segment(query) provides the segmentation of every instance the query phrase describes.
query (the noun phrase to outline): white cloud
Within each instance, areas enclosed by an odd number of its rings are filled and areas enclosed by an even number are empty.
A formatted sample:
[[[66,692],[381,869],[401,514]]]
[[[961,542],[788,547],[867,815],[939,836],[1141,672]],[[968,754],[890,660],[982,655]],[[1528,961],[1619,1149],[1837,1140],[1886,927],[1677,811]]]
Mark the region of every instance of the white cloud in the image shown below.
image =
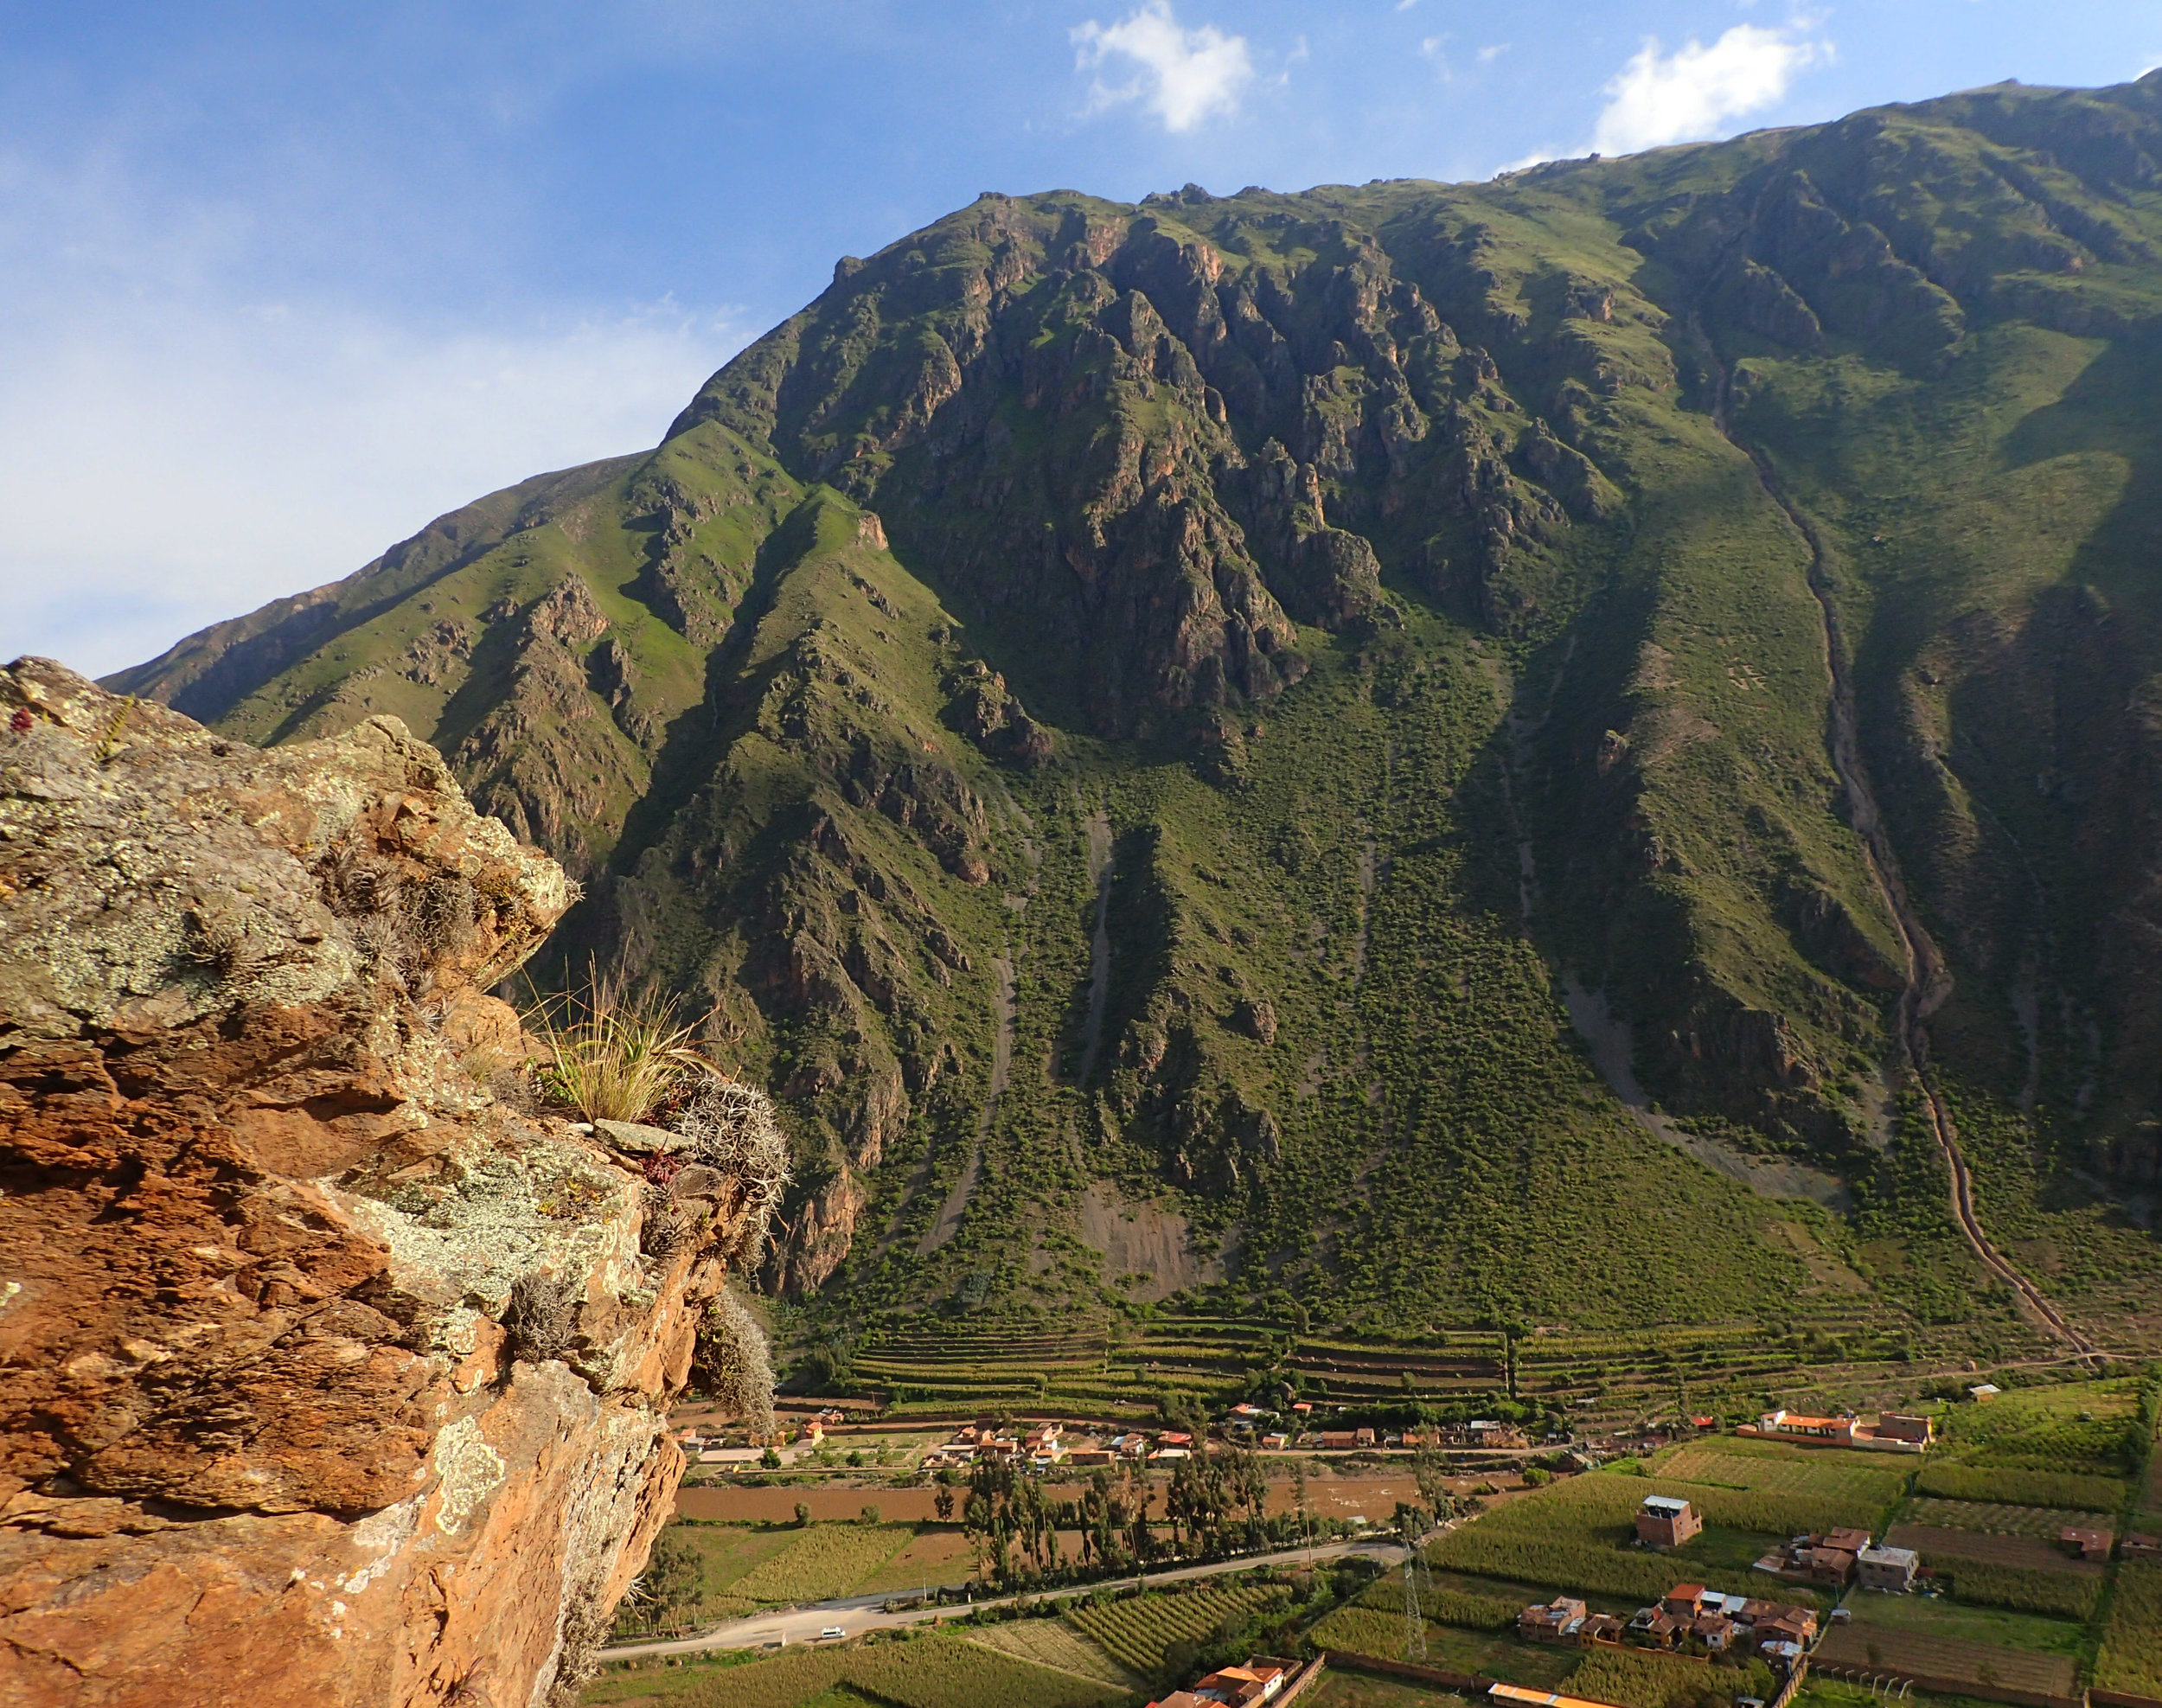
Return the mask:
[[[155,301],[131,293],[48,309],[0,349],[0,659],[41,651],[94,675],[151,656],[190,630],[347,573],[440,514],[532,474],[652,445],[701,381],[741,340],[709,316],[690,316],[668,304],[611,319],[518,329],[415,330],[345,310],[297,303],[237,307],[195,300]]]
[[[1128,101],[1140,100],[1173,132],[1192,131],[1210,117],[1236,112],[1241,94],[1254,79],[1254,68],[1245,38],[1225,35],[1212,24],[1187,29],[1176,21],[1167,0],[1148,0],[1136,11],[1109,27],[1091,20],[1070,31],[1078,69],[1093,70],[1114,55],[1140,67],[1129,83],[1110,86],[1099,80],[1091,87],[1091,106],[1095,111]]]
[[[1476,52],[1476,58],[1481,65],[1489,64],[1508,51],[1511,44],[1506,43],[1481,46]]]
[[[1656,39],[1651,37],[1603,90],[1609,100],[1599,117],[1592,147],[1603,154],[1618,154],[1716,135],[1726,122],[1762,110],[1782,99],[1796,73],[1833,57],[1830,44],[1792,37],[1783,30],[1737,24],[1707,48],[1693,39],[1671,54],[1663,54]]]

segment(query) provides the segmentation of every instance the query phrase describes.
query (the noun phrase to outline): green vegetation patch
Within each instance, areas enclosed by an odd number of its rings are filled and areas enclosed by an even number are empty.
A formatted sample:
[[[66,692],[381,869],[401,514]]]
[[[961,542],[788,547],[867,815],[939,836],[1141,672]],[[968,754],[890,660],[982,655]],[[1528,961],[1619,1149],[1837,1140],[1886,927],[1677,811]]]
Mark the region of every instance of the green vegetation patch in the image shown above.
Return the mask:
[[[1120,1664],[1144,1678],[1158,1678],[1164,1670],[1167,1651],[1179,1645],[1200,1646],[1218,1633],[1242,1626],[1262,1609],[1286,1599],[1288,1592],[1281,1589],[1237,1586],[1199,1590],[1174,1594],[1152,1594],[1078,1609],[1065,1615],[1078,1630],[1101,1647]]]
[[[1747,1695],[1769,1699],[1776,1691],[1769,1668],[1760,1660],[1729,1665],[1602,1646],[1587,1656],[1566,1680],[1568,1693],[1626,1708],[1726,1708],[1737,1696]]]
[[[2125,1500],[2128,1485],[2121,1479],[2078,1473],[1973,1466],[1947,1462],[1926,1463],[1916,1481],[1917,1493],[1951,1500],[2001,1506],[2063,1508],[2082,1512],[2118,1510]]]
[[[1692,1484],[1852,1502],[1853,1508],[1881,1511],[1903,1492],[1909,1473],[1907,1468],[1889,1468],[1882,1461],[1858,1462],[1858,1456],[1831,1452],[1813,1457],[1806,1449],[1790,1456],[1736,1453],[1721,1442],[1689,1443],[1654,1457],[1651,1465],[1656,1475]]]
[[[835,1689],[851,1690],[899,1708],[1123,1708],[1131,1697],[1123,1689],[1022,1660],[944,1633],[862,1647],[805,1650],[727,1670],[671,1698],[683,1708],[806,1708]]]
[[[2120,1569],[2094,1669],[2093,1682],[2099,1688],[2162,1698],[2162,1564],[2128,1562]]]
[[[732,1582],[729,1593],[735,1601],[761,1605],[819,1602],[848,1596],[916,1537],[913,1526],[828,1523],[809,1526],[790,1546],[762,1558]]]
[[[1393,1615],[1378,1609],[1354,1605],[1334,1610],[1314,1626],[1308,1636],[1318,1647],[1434,1666],[1537,1688],[1553,1689],[1568,1675],[1577,1657],[1574,1649],[1528,1644],[1511,1634],[1481,1633],[1423,1622],[1423,1654],[1415,1647],[1408,1654],[1406,1624],[1400,1611]]]
[[[1902,1514],[1903,1523],[2002,1535],[2053,1539],[2066,1526],[2105,1529],[2114,1528],[2114,1518],[2110,1513],[2061,1507],[2033,1506],[1926,1496],[1914,1500]]]
[[[1432,1546],[1428,1558],[1437,1566],[1579,1592],[1590,1591],[1653,1602],[1685,1578],[1737,1594],[1762,1595],[1765,1582],[1737,1560],[1738,1533],[1752,1534],[1759,1552],[1789,1533],[1850,1523],[1872,1524],[1877,1513],[1847,1501],[1722,1489],[1596,1472],[1568,1480],[1508,1503],[1443,1537]],[[1647,1554],[1634,1548],[1635,1513],[1644,1496],[1653,1492],[1682,1494],[1727,1534],[1705,1537],[1666,1555]],[[1807,1590],[1782,1586],[1781,1599],[1815,1604]]]
[[[1525,1601],[1471,1592],[1441,1585],[1430,1585],[1423,1582],[1418,1587],[1418,1603],[1424,1616],[1436,1622],[1473,1630],[1498,1631],[1513,1628]],[[1384,1610],[1401,1610],[1404,1600],[1403,1569],[1398,1567],[1366,1588],[1358,1598],[1358,1605]]]
[[[1959,1601],[2018,1611],[2060,1616],[2084,1622],[2093,1617],[2101,1600],[2105,1582],[2099,1574],[2088,1575],[1970,1560],[1957,1560],[1948,1563],[1954,1591]]]

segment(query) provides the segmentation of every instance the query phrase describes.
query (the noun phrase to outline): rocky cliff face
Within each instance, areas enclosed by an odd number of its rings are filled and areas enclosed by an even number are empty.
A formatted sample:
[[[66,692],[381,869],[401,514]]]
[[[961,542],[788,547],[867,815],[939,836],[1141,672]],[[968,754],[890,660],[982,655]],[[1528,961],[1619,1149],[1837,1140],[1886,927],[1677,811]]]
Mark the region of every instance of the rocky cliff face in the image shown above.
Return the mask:
[[[0,670],[0,1698],[29,1705],[238,1703],[539,1705],[578,1666],[668,1512],[681,1460],[662,1433],[744,1194],[717,1179],[689,1238],[678,1206],[663,1257],[641,1251],[651,1195],[637,1167],[522,1102],[526,1046],[515,1013],[485,992],[532,954],[574,895],[558,865],[473,812],[438,755],[390,718],[271,752],[224,739],[162,706],[127,702],[43,660]]]

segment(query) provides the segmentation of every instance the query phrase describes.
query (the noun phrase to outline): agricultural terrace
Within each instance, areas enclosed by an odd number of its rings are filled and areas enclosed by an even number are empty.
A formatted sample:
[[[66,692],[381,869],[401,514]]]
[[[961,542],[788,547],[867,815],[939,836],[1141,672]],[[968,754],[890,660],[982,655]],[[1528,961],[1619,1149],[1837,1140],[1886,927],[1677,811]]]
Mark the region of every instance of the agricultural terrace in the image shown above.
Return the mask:
[[[1769,1336],[1756,1321],[1634,1331],[1540,1333],[1514,1340],[1491,1330],[1435,1327],[1400,1334],[1309,1328],[1295,1311],[1273,1324],[1265,1308],[1225,1317],[1187,1306],[1162,1308],[1143,1319],[1052,1328],[1044,1318],[926,1327],[918,1315],[899,1313],[865,1331],[850,1350],[844,1386],[889,1402],[889,1417],[943,1417],[1005,1406],[1039,1408],[1114,1423],[1152,1419],[1167,1392],[1221,1402],[1289,1379],[1308,1397],[1354,1405],[1418,1399],[1442,1404],[1508,1395],[1522,1402],[1574,1409],[1578,1417],[1628,1417],[1672,1405],[1684,1389],[1696,1405],[1745,1415],[1765,1392],[1816,1382],[1835,1366],[1872,1381],[1906,1367],[1912,1325],[1898,1314],[1839,1289],[1796,1302],[1790,1332]]]
[[[1199,1590],[1174,1594],[1154,1594],[1080,1607],[1065,1615],[1077,1629],[1129,1670],[1145,1678],[1158,1678],[1164,1671],[1167,1654],[1175,1646],[1199,1647],[1221,1630],[1242,1626],[1263,1607],[1288,1600],[1289,1591],[1282,1588],[1236,1586]]]

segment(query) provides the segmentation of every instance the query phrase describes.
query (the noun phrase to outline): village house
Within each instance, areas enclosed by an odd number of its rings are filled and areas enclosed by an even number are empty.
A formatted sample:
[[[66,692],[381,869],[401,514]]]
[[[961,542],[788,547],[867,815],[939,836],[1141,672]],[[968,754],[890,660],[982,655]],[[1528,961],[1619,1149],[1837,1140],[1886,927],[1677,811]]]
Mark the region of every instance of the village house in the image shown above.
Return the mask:
[[[1320,1445],[1323,1450],[1350,1450],[1356,1445],[1355,1433],[1349,1431],[1322,1431],[1320,1436]]]
[[[1178,1691],[1152,1705],[1149,1708],[1218,1708],[1218,1705],[1228,1705],[1230,1708],[1250,1708],[1276,1698],[1291,1671],[1291,1663],[1264,1657],[1251,1657],[1244,1665],[1224,1667],[1204,1677],[1189,1689]]]
[[[1550,1644],[1576,1643],[1588,1613],[1583,1601],[1560,1596],[1551,1603],[1529,1605],[1519,1615],[1518,1628],[1519,1635],[1528,1641]]]
[[[2120,1553],[2124,1559],[2162,1560],[2162,1536],[2134,1532],[2124,1534],[2120,1545]]]
[[[1794,1438],[1847,1445],[1854,1444],[1858,1419],[1851,1415],[1836,1417],[1814,1417],[1794,1413],[1781,1409],[1759,1417],[1757,1432],[1764,1436]]]
[[[1857,1553],[1870,1545],[1870,1533],[1858,1529],[1841,1529],[1793,1538],[1779,1551],[1764,1556],[1755,1563],[1755,1568],[1794,1582],[1834,1588],[1843,1587],[1853,1577]]]
[[[1372,1428],[1363,1427],[1354,1430],[1354,1445],[1359,1448],[1373,1448],[1376,1444],[1376,1432]]]
[[[1474,1420],[1468,1425],[1465,1433],[1467,1443],[1473,1447],[1488,1449],[1519,1449],[1529,1444],[1521,1429],[1494,1420]]]
[[[1883,1591],[1903,1593],[1911,1589],[1920,1564],[1919,1555],[1913,1550],[1887,1546],[1864,1548],[1857,1557],[1857,1574],[1863,1588]]]
[[[2106,1562],[2110,1557],[2114,1538],[2110,1530],[2067,1526],[2059,1531],[2057,1539],[2060,1544],[2083,1560],[2092,1562]]]
[[[1970,1399],[1978,1404],[1985,1404],[1994,1400],[2002,1391],[1994,1384],[1984,1383],[1968,1387]]]
[[[1935,1440],[1935,1419],[1926,1417],[1884,1413],[1878,1416],[1874,1431],[1880,1436],[1927,1447]]]
[[[1290,1437],[1281,1431],[1263,1436],[1260,1444],[1264,1450],[1274,1451],[1285,1451],[1290,1447]]]
[[[1626,1630],[1625,1622],[1616,1615],[1594,1612],[1586,1615],[1578,1629],[1577,1637],[1581,1645],[1588,1647],[1598,1643],[1621,1644]]]
[[[1684,1545],[1702,1532],[1702,1522],[1686,1499],[1652,1494],[1643,1499],[1635,1519],[1636,1532],[1641,1544],[1660,1551]]]
[[[1066,1463],[1077,1468],[1093,1468],[1107,1466],[1115,1462],[1115,1454],[1107,1447],[1097,1445],[1078,1446],[1067,1452]]]

